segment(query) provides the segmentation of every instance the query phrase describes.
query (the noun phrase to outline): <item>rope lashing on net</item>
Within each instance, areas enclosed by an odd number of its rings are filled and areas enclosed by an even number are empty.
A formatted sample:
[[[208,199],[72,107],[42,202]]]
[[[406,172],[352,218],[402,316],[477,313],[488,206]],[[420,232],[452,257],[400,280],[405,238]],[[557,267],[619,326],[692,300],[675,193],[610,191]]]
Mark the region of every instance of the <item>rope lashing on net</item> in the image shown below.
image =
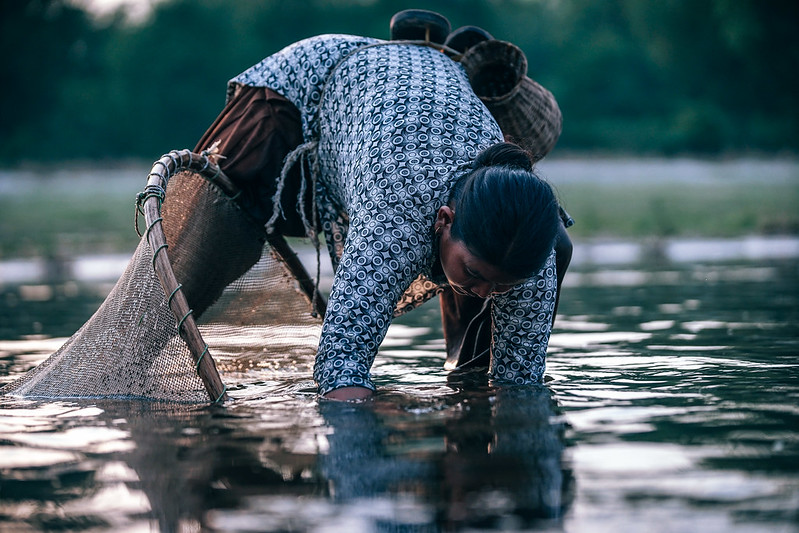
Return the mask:
[[[144,215],[143,209],[143,205],[146,200],[152,197],[157,198],[160,206],[165,198],[166,193],[163,187],[156,185],[150,185],[148,184],[143,191],[139,192],[136,196],[134,223],[134,228],[138,236],[142,238],[142,234],[139,229],[139,215]]]
[[[198,375],[201,375],[200,367],[204,358],[209,351],[209,345],[206,343],[203,350],[197,359],[195,365],[195,371]],[[193,310],[189,309],[183,317],[182,317],[175,328],[181,333],[184,323],[189,316],[193,316]],[[227,390],[226,384],[223,384],[223,388],[215,400],[213,400],[213,404],[217,404],[225,397]],[[170,302],[175,294],[183,287],[180,283],[171,294],[168,300]]]
[[[179,290],[181,290],[182,286],[183,285],[179,283],[173,290],[170,294],[167,300],[167,305],[171,308],[172,301],[175,296]]]
[[[182,285],[176,280],[168,256],[168,247],[162,225],[163,220],[160,214],[161,206],[165,200],[168,181],[177,173],[184,170],[192,171],[214,184],[230,198],[235,198],[241,192],[224,174],[216,163],[216,159],[221,156],[215,155],[213,146],[199,155],[188,150],[172,151],[166,154],[153,164],[145,189],[136,196],[136,210],[134,218],[134,224],[137,234],[147,241],[153,251],[152,266],[167,299],[167,305],[177,320],[176,329],[187,345],[194,360],[195,371],[201,379],[211,401],[216,404],[226,398],[227,387],[221,380],[207,344],[202,338],[182,289]],[[140,214],[144,216],[147,226],[143,236],[139,229],[138,218]]]
[[[200,364],[206,353],[208,353],[209,348],[208,344],[206,344],[204,349],[197,362],[195,366],[195,371],[199,372],[199,368]]]
[[[177,331],[181,331],[186,320],[188,318],[193,315],[193,309],[189,309],[178,322],[176,326]],[[198,365],[199,363],[199,358],[198,360]]]
[[[163,243],[153,252],[152,266],[155,271],[156,265],[156,261],[158,257],[158,253],[162,250],[168,249],[168,245],[167,243]],[[178,290],[182,285],[178,284]]]

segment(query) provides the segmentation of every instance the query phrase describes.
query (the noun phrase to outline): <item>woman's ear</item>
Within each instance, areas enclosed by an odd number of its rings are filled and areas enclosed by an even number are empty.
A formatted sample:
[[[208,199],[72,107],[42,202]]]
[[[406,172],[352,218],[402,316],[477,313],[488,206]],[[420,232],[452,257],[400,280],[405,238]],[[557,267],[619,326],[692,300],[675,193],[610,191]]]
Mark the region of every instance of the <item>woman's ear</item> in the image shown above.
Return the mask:
[[[437,233],[446,227],[451,225],[453,223],[455,214],[454,210],[450,206],[445,205],[440,208],[437,213],[436,220],[434,227],[435,232]]]

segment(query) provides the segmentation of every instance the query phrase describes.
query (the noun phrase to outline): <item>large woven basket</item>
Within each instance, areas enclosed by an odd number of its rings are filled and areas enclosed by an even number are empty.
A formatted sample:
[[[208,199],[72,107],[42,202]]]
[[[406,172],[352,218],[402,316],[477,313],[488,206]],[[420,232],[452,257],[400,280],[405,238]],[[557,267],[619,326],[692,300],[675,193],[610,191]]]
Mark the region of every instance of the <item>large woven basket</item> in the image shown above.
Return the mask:
[[[562,130],[562,113],[552,93],[527,76],[527,59],[521,49],[512,43],[496,40],[488,40],[471,46],[460,60],[475,92],[485,104],[497,121],[507,140],[517,143],[528,151],[535,160],[543,158],[556,144]]]

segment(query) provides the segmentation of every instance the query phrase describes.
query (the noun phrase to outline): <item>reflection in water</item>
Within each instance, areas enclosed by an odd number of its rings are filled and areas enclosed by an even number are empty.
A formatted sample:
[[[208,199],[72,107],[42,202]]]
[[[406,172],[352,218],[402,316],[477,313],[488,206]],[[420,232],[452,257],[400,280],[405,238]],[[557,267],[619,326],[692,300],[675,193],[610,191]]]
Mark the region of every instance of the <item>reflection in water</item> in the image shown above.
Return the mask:
[[[391,530],[406,530],[411,527],[447,528],[519,526],[560,519],[569,500],[570,476],[561,463],[564,444],[561,423],[555,416],[550,391],[544,387],[497,388],[475,387],[473,383],[468,393],[459,392],[448,398],[446,409],[452,413],[442,420],[442,412],[431,411],[422,417],[399,412],[396,402],[377,399],[369,404],[349,405],[333,402],[322,402],[321,411],[332,432],[328,437],[329,450],[321,459],[323,473],[330,482],[331,494],[338,502],[367,498],[406,496],[419,504],[427,503],[427,513],[415,515],[411,524],[386,517],[381,519],[392,524]],[[440,419],[441,423],[433,424],[429,416]]]
[[[450,516],[456,524],[462,519],[468,524],[476,526],[470,515],[491,517],[498,527],[510,516],[518,516],[520,525],[528,525],[538,520],[556,521],[561,519],[572,498],[572,472],[562,464],[564,445],[564,429],[562,421],[557,416],[550,390],[543,386],[537,387],[499,388],[494,397],[484,397],[482,402],[472,402],[472,407],[457,424],[448,424],[447,443],[448,453],[445,457],[445,467],[453,494],[449,502]]]
[[[550,348],[547,385],[535,388],[501,388],[473,371],[448,375],[440,370],[444,357],[435,305],[424,307],[393,326],[373,370],[381,393],[361,405],[318,401],[309,378],[311,361],[277,358],[243,373],[231,387],[232,403],[222,408],[86,401],[41,403],[0,398],[0,523],[12,530],[400,531],[558,529],[581,532],[626,531],[633,525],[649,531],[796,531],[799,489],[799,271],[795,262],[764,262],[760,264],[664,266],[634,270],[578,270],[568,283]],[[0,341],[0,382],[12,380],[52,351],[58,340],[18,337]],[[52,304],[67,309],[69,299]]]
[[[0,460],[0,522],[10,522],[9,530],[34,530],[107,528],[113,525],[134,523],[132,516],[149,509],[146,498],[135,490],[130,490],[110,475],[118,463],[107,460],[117,453],[131,448],[127,433],[113,425],[105,425],[98,417],[102,410],[92,407],[83,408],[63,402],[43,404],[27,401],[4,402],[0,414],[0,434],[3,438]]]
[[[453,380],[454,393],[442,402],[388,394],[358,405],[317,400],[311,396],[262,401],[259,409],[249,405],[234,405],[229,408],[189,408],[129,402],[99,402],[88,411],[66,404],[57,409],[31,403],[14,411],[8,403],[1,419],[5,435],[18,414],[12,443],[38,462],[12,464],[8,454],[0,464],[4,472],[15,472],[0,483],[4,512],[28,509],[27,524],[121,528],[145,522],[160,531],[197,530],[305,530],[323,526],[371,531],[433,531],[471,527],[502,528],[544,523],[559,523],[571,495],[571,474],[562,467],[563,429],[548,388],[493,388],[484,384],[457,391],[466,382],[460,376]],[[308,409],[317,412],[302,421],[285,416]],[[53,449],[59,446],[72,451],[55,457]],[[260,408],[270,408],[270,414],[259,415]],[[77,430],[83,439],[69,436]]]

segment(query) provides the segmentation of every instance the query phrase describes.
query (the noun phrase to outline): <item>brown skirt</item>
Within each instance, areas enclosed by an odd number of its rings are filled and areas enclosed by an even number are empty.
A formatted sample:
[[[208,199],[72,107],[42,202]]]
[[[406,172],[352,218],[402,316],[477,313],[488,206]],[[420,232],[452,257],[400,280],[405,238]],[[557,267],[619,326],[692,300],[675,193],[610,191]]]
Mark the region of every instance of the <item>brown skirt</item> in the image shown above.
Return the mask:
[[[291,102],[271,89],[259,87],[241,86],[197,144],[194,151],[200,152],[219,140],[218,151],[224,158],[220,160],[220,167],[230,179],[242,189],[241,205],[262,224],[271,217],[273,210],[273,198],[286,155],[303,142],[301,114]],[[296,167],[291,170],[281,195],[281,204],[287,220],[279,219],[276,225],[276,232],[290,236],[304,236],[305,232],[297,208],[297,198],[300,188],[300,169]],[[311,200],[310,193],[303,199],[308,207]]]

